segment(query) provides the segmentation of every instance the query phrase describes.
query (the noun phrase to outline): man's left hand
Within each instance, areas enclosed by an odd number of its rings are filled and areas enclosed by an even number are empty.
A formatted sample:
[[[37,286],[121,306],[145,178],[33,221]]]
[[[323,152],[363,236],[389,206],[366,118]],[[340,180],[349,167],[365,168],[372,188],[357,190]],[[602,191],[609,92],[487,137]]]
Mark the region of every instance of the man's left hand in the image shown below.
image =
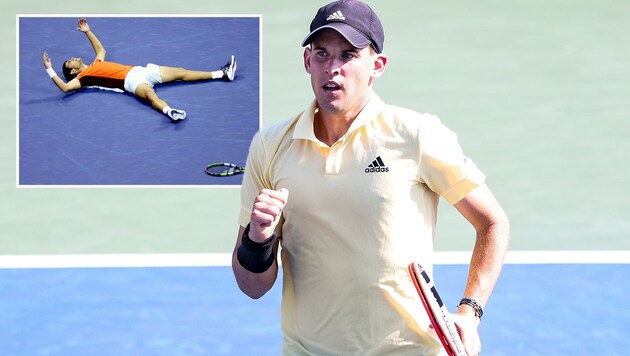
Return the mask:
[[[457,328],[463,343],[467,355],[472,356],[476,356],[480,354],[481,350],[481,344],[478,331],[478,327],[480,320],[474,314],[459,312],[455,314],[451,314],[452,319]]]
[[[91,30],[85,18],[82,18],[78,20],[78,25],[77,30],[78,30],[84,33],[85,33]]]

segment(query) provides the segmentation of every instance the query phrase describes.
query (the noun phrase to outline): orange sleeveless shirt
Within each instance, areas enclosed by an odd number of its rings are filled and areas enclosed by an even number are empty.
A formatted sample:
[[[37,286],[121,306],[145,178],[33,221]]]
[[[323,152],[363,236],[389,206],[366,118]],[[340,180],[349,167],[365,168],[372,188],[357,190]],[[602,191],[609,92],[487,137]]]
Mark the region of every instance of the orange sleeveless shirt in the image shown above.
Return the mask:
[[[124,90],[124,84],[125,78],[128,73],[134,66],[125,65],[113,62],[102,61],[97,59],[77,76],[80,82],[82,87],[93,86],[97,86],[111,88],[116,88]]]

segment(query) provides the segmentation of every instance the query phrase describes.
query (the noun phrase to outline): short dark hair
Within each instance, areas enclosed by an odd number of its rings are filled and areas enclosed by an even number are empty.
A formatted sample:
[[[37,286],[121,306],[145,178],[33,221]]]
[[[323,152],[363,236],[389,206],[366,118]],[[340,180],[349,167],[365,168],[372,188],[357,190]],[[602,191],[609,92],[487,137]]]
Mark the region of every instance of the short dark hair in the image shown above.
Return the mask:
[[[62,64],[62,70],[65,78],[67,82],[68,82],[75,78],[78,74],[78,73],[73,74],[71,73],[72,69],[66,66],[67,61]]]

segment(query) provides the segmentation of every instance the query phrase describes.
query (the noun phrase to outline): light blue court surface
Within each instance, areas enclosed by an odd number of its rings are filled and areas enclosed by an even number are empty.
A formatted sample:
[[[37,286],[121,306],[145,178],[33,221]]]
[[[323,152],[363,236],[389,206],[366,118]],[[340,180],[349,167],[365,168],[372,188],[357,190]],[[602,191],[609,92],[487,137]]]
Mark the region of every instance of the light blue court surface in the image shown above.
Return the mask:
[[[0,348],[6,356],[39,355],[83,356],[88,355],[165,355],[279,355],[281,350],[280,311],[280,282],[261,300],[252,301],[237,290],[230,267],[176,268],[0,269],[0,331]],[[592,264],[522,265],[505,265],[501,279],[486,310],[480,330],[483,343],[483,355],[627,355],[630,345],[626,334],[630,313],[626,307],[630,274],[630,264]],[[460,293],[454,286],[463,286],[467,271],[466,265],[436,265],[435,279],[446,303],[453,309]]]

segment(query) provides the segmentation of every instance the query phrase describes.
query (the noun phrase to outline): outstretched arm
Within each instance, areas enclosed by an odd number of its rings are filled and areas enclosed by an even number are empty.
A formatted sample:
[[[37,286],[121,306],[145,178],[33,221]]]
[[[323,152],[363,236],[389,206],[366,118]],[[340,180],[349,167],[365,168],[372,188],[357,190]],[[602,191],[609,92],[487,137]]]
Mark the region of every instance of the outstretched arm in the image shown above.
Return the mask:
[[[67,83],[62,80],[56,73],[52,68],[52,64],[49,56],[45,51],[43,54],[43,63],[46,70],[49,75],[53,81],[61,91],[66,92],[80,89],[81,85],[79,79],[75,78]]]
[[[97,38],[95,34],[91,31],[87,21],[84,17],[78,20],[78,25],[77,30],[81,31],[81,32],[85,33],[93,48],[95,52],[97,59],[104,61],[106,53],[105,49],[98,38]]]

